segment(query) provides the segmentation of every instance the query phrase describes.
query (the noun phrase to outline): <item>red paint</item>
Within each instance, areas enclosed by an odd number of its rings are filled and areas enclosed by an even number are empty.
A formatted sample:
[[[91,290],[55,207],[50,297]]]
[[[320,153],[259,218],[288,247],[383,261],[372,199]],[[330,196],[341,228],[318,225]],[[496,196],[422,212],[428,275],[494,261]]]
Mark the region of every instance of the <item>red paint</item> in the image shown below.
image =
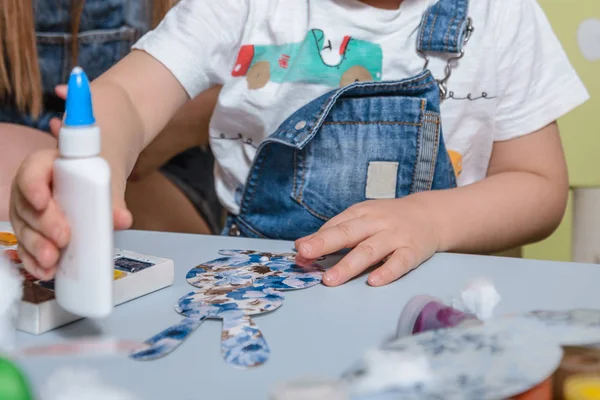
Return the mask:
[[[279,66],[284,69],[286,69],[289,67],[289,63],[290,57],[289,55],[283,54],[279,60]]]
[[[345,36],[342,43],[340,47],[340,55],[344,55],[347,49],[347,47],[351,38],[350,36]]]
[[[240,49],[236,63],[232,72],[232,77],[238,77],[245,76],[249,69],[254,58],[254,45],[244,45]]]
[[[18,255],[17,251],[13,249],[8,249],[10,250],[5,250],[4,253],[10,260],[12,262],[16,264],[22,264],[22,262]]]

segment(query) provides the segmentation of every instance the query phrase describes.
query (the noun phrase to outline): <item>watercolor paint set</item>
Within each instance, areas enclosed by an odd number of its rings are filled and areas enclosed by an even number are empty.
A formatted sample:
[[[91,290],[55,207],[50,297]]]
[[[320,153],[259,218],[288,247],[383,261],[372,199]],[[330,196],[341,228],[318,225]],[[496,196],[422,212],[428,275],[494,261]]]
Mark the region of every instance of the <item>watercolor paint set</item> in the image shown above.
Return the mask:
[[[40,281],[28,273],[22,266],[16,250],[17,242],[9,225],[5,223],[0,223],[0,252],[7,256],[19,269],[24,279],[24,287],[17,325],[18,330],[35,335],[39,335],[83,318],[66,311],[57,303],[54,287],[54,281]],[[174,280],[174,264],[172,260],[139,254],[134,252],[116,249],[114,255],[114,270],[113,303],[117,306],[172,285]]]

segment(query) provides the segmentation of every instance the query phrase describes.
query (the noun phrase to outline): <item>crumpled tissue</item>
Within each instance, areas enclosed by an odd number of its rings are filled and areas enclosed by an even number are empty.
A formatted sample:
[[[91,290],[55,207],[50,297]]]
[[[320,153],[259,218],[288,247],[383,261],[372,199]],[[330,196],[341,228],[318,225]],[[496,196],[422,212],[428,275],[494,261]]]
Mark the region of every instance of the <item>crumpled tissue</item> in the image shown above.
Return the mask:
[[[492,318],[496,307],[499,303],[501,298],[492,281],[487,278],[478,278],[469,282],[461,292],[460,298],[454,298],[452,302],[452,306],[457,309],[477,316],[482,322]]]

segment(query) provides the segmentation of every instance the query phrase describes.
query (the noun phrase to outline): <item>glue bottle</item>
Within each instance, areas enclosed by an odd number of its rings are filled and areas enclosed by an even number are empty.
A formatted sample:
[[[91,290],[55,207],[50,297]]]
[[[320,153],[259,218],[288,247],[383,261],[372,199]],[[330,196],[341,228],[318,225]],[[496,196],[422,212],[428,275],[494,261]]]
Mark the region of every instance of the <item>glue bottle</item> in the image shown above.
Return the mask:
[[[67,219],[71,231],[70,242],[61,255],[55,281],[56,298],[60,306],[69,312],[82,317],[103,318],[111,313],[113,306],[112,286],[113,282],[113,229],[110,168],[107,162],[100,157],[101,145],[100,129],[96,124],[92,106],[92,99],[89,81],[84,71],[79,67],[74,67],[69,79],[66,106],[66,119],[59,133],[59,156],[54,165],[54,197]]]

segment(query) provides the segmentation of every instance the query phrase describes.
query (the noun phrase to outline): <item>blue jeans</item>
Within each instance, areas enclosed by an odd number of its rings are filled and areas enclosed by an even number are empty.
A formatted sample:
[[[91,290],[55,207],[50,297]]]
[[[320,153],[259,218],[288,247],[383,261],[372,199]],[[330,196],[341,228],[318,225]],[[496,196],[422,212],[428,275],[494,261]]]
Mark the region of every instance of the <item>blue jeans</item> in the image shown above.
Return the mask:
[[[44,98],[44,105],[41,117],[35,118],[18,110],[10,100],[0,105],[0,121],[27,126],[48,132],[50,119],[60,117],[64,111],[65,103],[53,93],[55,86],[67,82],[72,68],[72,44],[70,9],[72,0],[35,0],[34,4],[37,46]],[[145,32],[149,29],[150,11],[146,8],[146,0],[86,0],[81,18],[78,39],[78,63],[86,72],[91,79],[95,79],[129,53],[132,45]],[[221,229],[221,207],[214,188],[213,157],[210,149],[192,148],[178,155],[161,168],[162,172],[177,186],[184,192],[215,233]]]
[[[370,199],[399,198],[421,191],[449,189],[456,186],[455,174],[444,143],[439,105],[443,98],[443,80],[436,80],[426,68],[420,75],[405,80],[390,82],[360,82],[329,92],[297,111],[260,145],[243,191],[239,215],[229,215],[223,235],[292,240],[314,233],[328,220],[353,205]],[[423,53],[433,52],[460,53],[468,35],[467,0],[439,0],[423,17],[417,48]]]

